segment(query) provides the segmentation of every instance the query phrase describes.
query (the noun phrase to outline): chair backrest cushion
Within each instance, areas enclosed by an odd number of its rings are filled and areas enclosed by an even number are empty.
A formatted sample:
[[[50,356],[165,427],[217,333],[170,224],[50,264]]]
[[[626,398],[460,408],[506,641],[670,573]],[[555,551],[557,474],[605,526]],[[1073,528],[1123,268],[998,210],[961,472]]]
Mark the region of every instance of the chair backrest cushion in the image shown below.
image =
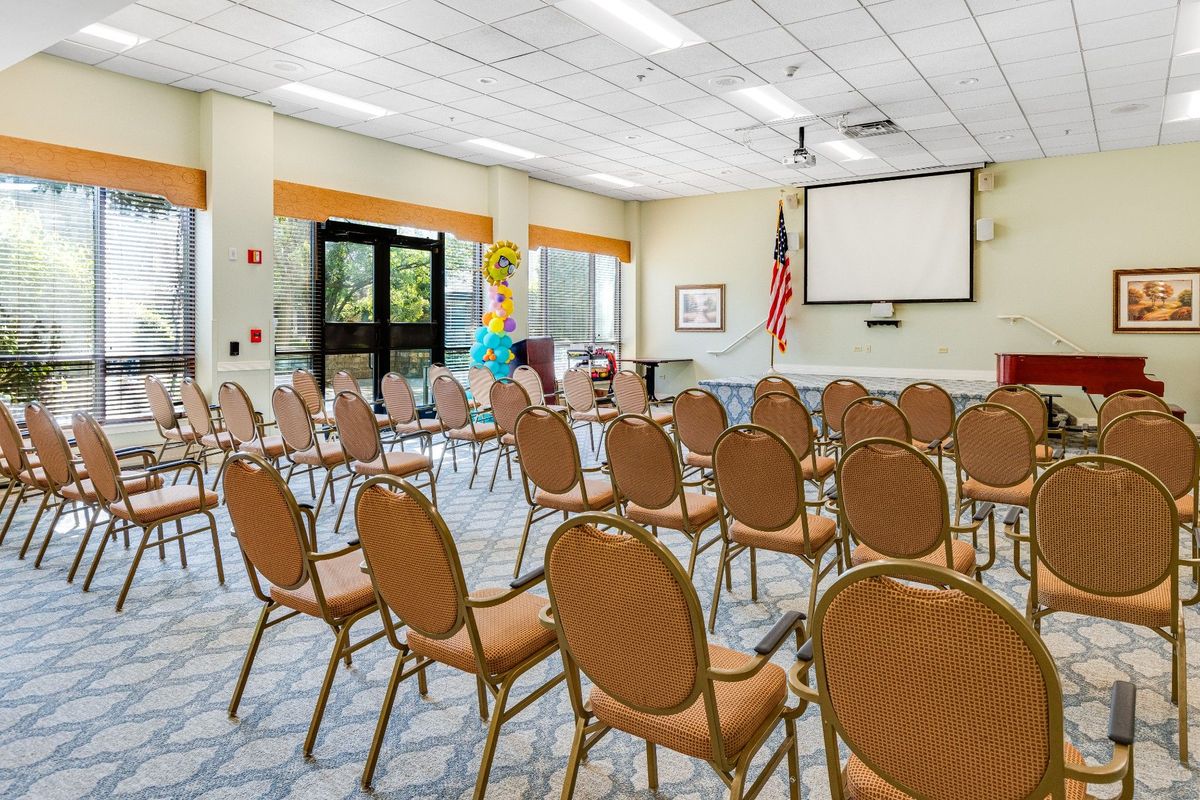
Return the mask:
[[[150,408],[156,423],[163,430],[172,430],[178,426],[178,421],[175,414],[174,406],[168,391],[159,379],[153,375],[146,375],[144,384]]]
[[[212,432],[212,425],[208,399],[198,384],[192,378],[185,378],[181,386],[181,398],[189,425],[196,436],[206,435]]]
[[[807,409],[797,396],[781,392],[767,392],[756,399],[751,409],[751,422],[764,427],[780,435],[793,450],[797,458],[801,460],[809,456],[813,448],[812,420]]]
[[[375,461],[381,454],[380,438],[374,413],[363,398],[352,392],[342,392],[335,397],[333,408],[342,447],[352,460],[367,463]]]
[[[438,415],[443,425],[450,430],[456,430],[466,427],[470,421],[470,413],[465,393],[461,385],[451,375],[441,375],[433,381],[432,392]]]
[[[1098,414],[1098,429],[1102,432],[1107,425],[1117,417],[1128,412],[1140,410],[1159,411],[1165,413],[1171,413],[1170,406],[1161,398],[1151,393],[1138,390],[1123,390],[1107,397],[1100,406]]]
[[[842,417],[843,446],[848,446],[867,438],[882,437],[904,442],[911,441],[911,429],[903,413],[896,405],[885,399],[872,397],[857,398],[847,405]]]
[[[799,399],[799,392],[794,383],[787,379],[780,376],[769,375],[760,379],[754,386],[754,399],[757,400],[764,395],[771,392],[778,392],[790,395]]]
[[[955,406],[952,398],[942,387],[931,383],[914,383],[902,390],[898,399],[898,405],[909,421],[913,437],[922,442],[930,442],[944,440],[951,434],[955,417]]]
[[[287,448],[292,451],[306,451],[315,444],[315,439],[312,419],[302,398],[292,387],[282,385],[275,388],[272,394],[272,409],[281,435]]]
[[[520,413],[531,405],[529,397],[524,387],[519,383],[511,379],[505,378],[497,381],[491,386],[490,397],[495,424],[503,433],[511,433],[515,428],[516,420]]]
[[[989,486],[1004,487],[1016,485],[1033,475],[1036,464],[1034,452],[1035,437],[1024,417],[1009,407],[996,404],[977,404],[964,410],[956,421],[954,438],[957,464],[971,477]]]
[[[564,397],[569,408],[574,411],[579,412],[589,411],[595,407],[596,401],[593,384],[590,373],[582,369],[572,368],[565,372],[563,378],[563,389]]]
[[[1026,420],[1034,434],[1035,441],[1040,442],[1045,438],[1047,427],[1047,409],[1040,395],[1028,387],[1017,385],[1000,386],[991,392],[986,399],[987,402],[1006,406],[1016,411]]]
[[[388,415],[395,424],[402,424],[412,422],[417,418],[416,402],[411,387],[403,376],[394,372],[388,372],[381,381],[381,390]]]
[[[257,428],[250,399],[241,386],[233,382],[225,382],[219,387],[218,399],[227,429],[237,444],[249,442],[257,439]]]
[[[868,396],[867,390],[859,382],[849,379],[839,379],[827,384],[822,393],[822,415],[825,426],[828,430],[835,432],[841,431],[843,413],[850,402],[859,397]]]
[[[222,477],[225,500],[239,545],[256,571],[273,585],[286,589],[296,588],[307,581],[305,558],[305,532],[291,492],[276,471],[256,456],[240,454],[231,458]]]
[[[689,452],[704,455],[711,455],[717,439],[727,426],[727,417],[724,407],[718,399],[708,391],[697,388],[689,388],[678,394],[674,400],[672,412],[674,429],[679,439]]]
[[[580,481],[578,444],[568,424],[558,414],[543,407],[533,406],[521,413],[516,420],[513,431],[523,473],[536,487],[553,494],[561,494],[570,491]]]
[[[627,414],[617,418],[609,427],[606,443],[606,453],[614,483],[623,497],[644,508],[660,509],[675,501],[681,492],[679,470],[675,448],[666,433],[653,421],[636,414]]]
[[[774,531],[786,528],[804,513],[801,467],[789,445],[779,435],[758,426],[739,425],[728,429],[718,440],[714,453],[714,469],[720,501],[737,521],[757,530]]]
[[[70,448],[65,437],[53,415],[41,403],[33,402],[26,405],[25,420],[30,440],[36,450],[43,471],[52,486],[57,488],[65,485],[71,481],[70,463],[72,459]]]
[[[119,472],[115,456],[106,434],[89,412],[77,411],[72,415],[72,431],[89,477],[99,498],[106,502],[113,502],[120,499],[121,493],[117,477]]]
[[[641,376],[634,372],[627,370],[622,370],[615,375],[613,381],[613,394],[618,411],[622,414],[648,414],[649,406],[648,396],[644,381]]]
[[[1162,481],[1174,498],[1181,498],[1196,487],[1198,462],[1200,458],[1200,445],[1195,434],[1187,424],[1170,414],[1159,411],[1132,411],[1112,419],[1101,433],[1098,448],[1101,453],[1126,459],[1145,468]]]
[[[856,538],[872,549],[889,558],[918,558],[927,554],[944,541],[949,532],[948,500],[944,481],[933,462],[909,444],[871,439],[862,441],[848,448],[840,460],[838,471],[838,498],[845,518]]]

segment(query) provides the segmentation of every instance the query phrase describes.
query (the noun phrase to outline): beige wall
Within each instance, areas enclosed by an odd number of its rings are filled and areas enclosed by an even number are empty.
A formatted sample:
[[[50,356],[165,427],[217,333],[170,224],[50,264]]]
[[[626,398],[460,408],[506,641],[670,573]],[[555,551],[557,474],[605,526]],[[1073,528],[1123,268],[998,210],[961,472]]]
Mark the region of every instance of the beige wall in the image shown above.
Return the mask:
[[[1174,267],[1200,264],[1200,225],[1196,224],[1197,192],[1194,177],[1200,173],[1200,144],[1186,144],[994,165],[996,190],[976,195],[976,216],[995,219],[996,239],[976,245],[976,303],[897,305],[900,329],[866,329],[867,306],[802,306],[802,252],[792,253],[796,298],[788,331],[792,346],[781,362],[804,365],[830,365],[840,370],[993,371],[996,351],[1067,352],[1033,327],[996,320],[998,314],[1026,314],[1093,352],[1148,354],[1148,368],[1167,384],[1167,397],[1200,417],[1200,336],[1192,334],[1118,335],[1111,333],[1112,269],[1126,267]],[[678,370],[672,390],[702,377],[762,372],[768,365],[769,344],[761,333],[723,357],[708,356],[704,351],[722,347],[766,315],[777,192],[767,190],[646,203],[641,210],[643,235],[638,351],[655,356],[686,355],[697,359],[692,371]],[[727,331],[723,334],[675,334],[669,312],[674,283],[727,283]],[[803,209],[787,212],[788,229],[802,234]],[[1071,406],[1091,411],[1077,391]]]

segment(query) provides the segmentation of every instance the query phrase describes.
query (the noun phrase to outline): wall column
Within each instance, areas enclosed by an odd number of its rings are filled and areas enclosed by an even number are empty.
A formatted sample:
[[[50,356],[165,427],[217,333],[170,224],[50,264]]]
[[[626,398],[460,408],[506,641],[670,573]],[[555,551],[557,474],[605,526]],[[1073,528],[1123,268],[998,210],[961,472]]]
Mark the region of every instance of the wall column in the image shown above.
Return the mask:
[[[493,237],[494,241],[507,240],[519,246],[522,259],[521,268],[508,280],[513,292],[514,315],[517,329],[512,333],[513,342],[528,338],[529,270],[533,268],[531,257],[528,249],[529,203],[529,177],[527,173],[503,166],[488,167],[489,191],[489,211],[493,220]]]

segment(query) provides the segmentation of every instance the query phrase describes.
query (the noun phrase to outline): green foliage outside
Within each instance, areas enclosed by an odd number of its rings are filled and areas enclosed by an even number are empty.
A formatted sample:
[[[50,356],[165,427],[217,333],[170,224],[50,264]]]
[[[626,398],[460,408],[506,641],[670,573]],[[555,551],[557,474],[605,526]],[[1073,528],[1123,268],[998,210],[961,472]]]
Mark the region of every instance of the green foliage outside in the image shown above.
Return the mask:
[[[374,299],[374,249],[372,245],[350,242],[332,242],[327,244],[325,255],[325,320],[332,322],[370,322],[375,318]],[[432,272],[432,254],[427,251],[392,248],[390,268],[390,315],[392,323],[429,322]]]

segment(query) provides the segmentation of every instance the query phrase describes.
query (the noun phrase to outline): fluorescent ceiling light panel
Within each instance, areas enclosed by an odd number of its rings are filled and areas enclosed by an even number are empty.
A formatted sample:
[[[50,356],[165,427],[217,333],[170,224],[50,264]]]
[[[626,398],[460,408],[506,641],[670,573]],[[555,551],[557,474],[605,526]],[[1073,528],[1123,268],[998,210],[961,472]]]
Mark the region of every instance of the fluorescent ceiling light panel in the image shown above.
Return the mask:
[[[607,183],[622,188],[630,188],[639,186],[640,184],[618,177],[601,173],[597,173],[584,176],[588,179],[599,182]]]
[[[315,101],[319,104],[330,105],[357,112],[371,118],[386,116],[397,113],[386,108],[342,95],[302,83],[293,82],[280,86],[279,90],[308,98]]]
[[[643,55],[651,55],[701,43],[704,39],[648,0],[561,0],[555,5],[562,11],[576,18],[605,35]]]
[[[811,112],[772,85],[762,85],[739,90],[729,93],[729,97],[749,101],[757,109],[768,114],[767,121],[772,121],[811,116]]]
[[[864,148],[857,144],[843,139],[833,140],[822,143],[820,146],[835,153],[838,160],[845,161],[854,161],[875,158],[875,156]]]
[[[537,153],[490,139],[484,138],[477,138],[466,141],[465,144],[489,149],[524,160],[541,157]]]
[[[1168,123],[1200,120],[1200,90],[1167,95],[1164,114],[1164,122]]]
[[[115,44],[123,51],[150,40],[131,32],[100,23],[95,23],[80,30],[77,34],[100,40],[110,45]]]
[[[1174,56],[1183,56],[1200,54],[1200,3],[1186,2],[1180,6],[1178,15],[1174,49]]]

